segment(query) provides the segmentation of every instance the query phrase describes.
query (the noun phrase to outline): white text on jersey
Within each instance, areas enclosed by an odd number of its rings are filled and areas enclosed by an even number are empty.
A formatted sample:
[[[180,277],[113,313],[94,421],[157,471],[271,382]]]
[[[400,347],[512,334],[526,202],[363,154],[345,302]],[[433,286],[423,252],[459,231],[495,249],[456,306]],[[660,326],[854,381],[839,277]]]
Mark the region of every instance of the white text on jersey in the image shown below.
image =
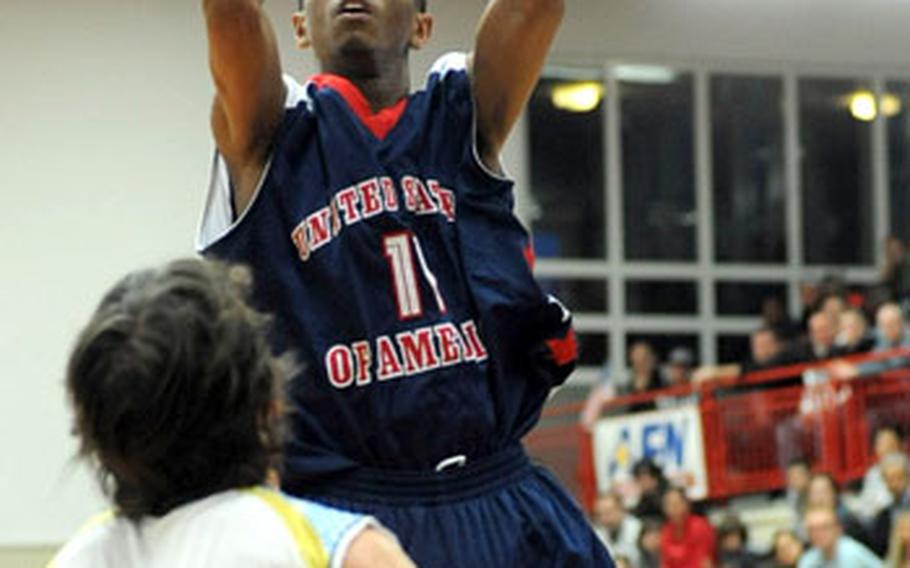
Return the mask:
[[[454,223],[456,214],[456,202],[454,193],[435,180],[423,181],[410,175],[401,177],[398,188],[390,177],[371,178],[338,191],[327,205],[310,214],[298,224],[292,232],[291,237],[302,261],[308,261],[312,254],[332,241],[345,228],[383,213],[399,211],[400,207],[416,215],[442,215],[448,222]]]
[[[351,344],[337,344],[330,348],[325,355],[326,374],[332,386],[338,389],[346,389],[355,385],[359,387],[366,386],[376,381],[382,382],[416,375],[439,368],[472,362],[482,362],[488,358],[488,353],[479,336],[476,324],[470,320],[459,325],[448,322],[399,333],[395,336],[383,335],[372,341],[358,341]]]

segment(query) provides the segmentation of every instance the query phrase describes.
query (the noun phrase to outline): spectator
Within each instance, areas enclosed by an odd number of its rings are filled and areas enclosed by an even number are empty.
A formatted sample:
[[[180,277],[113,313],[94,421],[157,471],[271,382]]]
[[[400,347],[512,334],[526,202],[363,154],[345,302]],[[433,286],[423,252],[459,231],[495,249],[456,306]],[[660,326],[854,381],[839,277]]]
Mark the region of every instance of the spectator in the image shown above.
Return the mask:
[[[681,386],[690,384],[694,361],[694,355],[690,349],[683,347],[678,347],[670,352],[665,374],[666,380],[666,386]]]
[[[801,559],[798,568],[882,568],[882,563],[871,551],[861,544],[848,536],[844,535],[837,515],[834,509],[829,507],[817,507],[808,509],[805,519],[805,525],[807,529],[812,547]]]
[[[651,345],[646,342],[637,342],[630,347],[629,352],[630,367],[628,381],[623,384],[614,384],[610,377],[609,367],[605,366],[601,375],[601,379],[590,391],[580,416],[580,421],[585,428],[590,430],[600,417],[605,404],[617,396],[644,393],[661,387],[661,379],[657,357]],[[624,408],[623,412],[636,412],[648,410],[653,410],[657,405],[652,401],[634,403]]]
[[[679,347],[670,352],[664,374],[666,387],[682,387],[692,384],[694,356],[690,349],[683,347]],[[683,406],[696,405],[699,399],[698,394],[693,392],[687,395],[666,395],[657,397],[656,404],[658,409],[677,408]]]
[[[775,329],[768,327],[763,327],[750,334],[750,348],[751,352],[749,360],[738,364],[729,364],[717,366],[703,366],[696,371],[693,378],[696,383],[725,378],[736,377],[746,374],[766,369],[785,366],[797,363],[799,359],[792,351],[785,349],[785,345]]]
[[[894,526],[889,541],[889,547],[886,559],[886,565],[890,568],[910,568],[910,511],[904,510],[898,513],[894,521]]]
[[[662,568],[661,547],[662,521],[655,518],[643,520],[642,527],[638,542],[639,558],[639,568]]]
[[[820,305],[819,311],[825,314],[834,322],[839,322],[842,315],[847,309],[847,304],[843,296],[838,293],[831,293],[824,297]]]
[[[635,517],[627,513],[621,496],[613,491],[600,496],[595,504],[594,511],[595,522],[594,527],[595,532],[602,540],[613,557],[624,556],[635,566],[639,564],[638,541],[642,528],[642,523]]]
[[[796,344],[795,351],[797,360],[807,362],[825,360],[835,355],[835,346],[834,342],[837,334],[837,325],[838,321],[830,312],[818,311],[810,317],[808,323],[808,337]]]
[[[886,303],[879,308],[876,314],[876,321],[878,336],[875,347],[876,351],[885,351],[896,348],[903,347],[910,347],[910,336],[906,332],[902,311],[899,305],[892,303]]]
[[[874,443],[874,451],[877,459],[875,464],[869,469],[865,475],[859,501],[861,508],[860,514],[868,520],[872,519],[882,510],[892,503],[893,497],[885,484],[882,474],[881,465],[884,459],[890,454],[900,452],[902,445],[900,436],[895,428],[888,426],[878,428],[875,434]]]
[[[846,310],[841,314],[839,322],[839,332],[836,339],[835,352],[840,356],[847,356],[871,351],[875,344],[875,340],[868,330],[868,324],[865,315],[858,309],[852,308]]]
[[[886,303],[880,307],[876,314],[877,336],[874,352],[883,352],[898,348],[910,348],[910,335],[905,328],[902,311],[898,305],[893,303]],[[854,365],[847,363],[835,363],[831,368],[831,373],[840,378],[851,378],[874,375],[898,368],[910,366],[910,357],[902,356],[896,356],[883,359]]]
[[[664,512],[666,519],[661,535],[661,556],[663,568],[710,568],[714,566],[715,538],[714,531],[709,522],[703,517],[692,514],[689,501],[682,489],[674,487],[667,490],[663,497]]]
[[[735,514],[729,514],[722,519],[717,528],[718,552],[719,568],[755,568],[759,566],[758,558],[748,550],[748,531],[740,519]]]
[[[668,484],[661,468],[650,459],[645,458],[637,462],[633,468],[633,474],[639,493],[639,499],[633,511],[634,515],[640,519],[658,519],[663,520],[663,508],[662,497],[667,488]]]
[[[661,380],[657,356],[650,344],[646,342],[637,342],[629,348],[630,373],[628,382],[617,389],[617,394],[635,394],[654,390],[661,387]]]
[[[886,240],[885,251],[885,260],[881,275],[883,285],[889,290],[892,302],[903,302],[910,294],[910,257],[907,253],[905,245],[902,240],[895,236],[891,236]]]
[[[846,535],[856,541],[868,546],[871,544],[868,533],[864,526],[841,502],[837,484],[833,477],[826,473],[817,473],[812,475],[807,489],[806,500],[806,509],[831,508],[836,512],[840,526]],[[808,537],[808,528],[805,533]]]
[[[888,548],[888,540],[891,535],[893,524],[893,518],[903,509],[910,508],[910,489],[908,483],[908,460],[902,453],[891,453],[881,461],[881,470],[884,481],[892,497],[891,504],[879,512],[872,524],[872,533],[873,549],[879,556],[884,557]]]
[[[773,554],[769,568],[796,568],[804,551],[804,545],[802,540],[797,536],[795,532],[788,530],[783,530],[776,533],[773,539]]]
[[[803,458],[795,458],[788,463],[786,468],[785,475],[787,488],[786,495],[786,500],[793,512],[795,524],[803,518],[806,507],[807,493],[811,477],[811,470],[809,462]]]

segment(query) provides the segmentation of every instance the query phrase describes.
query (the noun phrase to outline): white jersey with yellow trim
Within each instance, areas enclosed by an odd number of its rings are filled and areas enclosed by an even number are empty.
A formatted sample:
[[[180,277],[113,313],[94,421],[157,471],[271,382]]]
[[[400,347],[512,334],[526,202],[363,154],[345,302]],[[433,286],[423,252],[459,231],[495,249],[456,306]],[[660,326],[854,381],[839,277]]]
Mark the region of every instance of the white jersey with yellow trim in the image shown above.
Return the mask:
[[[264,488],[226,491],[182,506],[159,518],[148,517],[135,521],[110,513],[96,516],[60,550],[47,568],[194,568],[207,567],[232,568],[332,568],[341,567],[351,542],[367,527],[380,527],[374,518],[330,508]]]

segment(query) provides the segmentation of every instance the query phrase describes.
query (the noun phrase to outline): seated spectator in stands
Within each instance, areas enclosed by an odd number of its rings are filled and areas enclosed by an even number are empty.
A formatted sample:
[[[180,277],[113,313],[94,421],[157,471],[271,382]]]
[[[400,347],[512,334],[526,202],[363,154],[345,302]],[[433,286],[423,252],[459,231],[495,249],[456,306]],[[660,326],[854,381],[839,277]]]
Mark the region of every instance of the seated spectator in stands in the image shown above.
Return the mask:
[[[910,568],[910,510],[902,510],[896,516],[894,520],[894,526],[889,541],[888,553],[886,559],[886,565],[890,568]]]
[[[793,514],[794,524],[799,524],[805,513],[808,489],[811,478],[811,470],[809,462],[803,458],[796,458],[788,462],[785,474],[787,488],[786,493],[786,500],[790,507]]]
[[[860,310],[852,308],[846,310],[841,314],[839,322],[839,330],[835,344],[835,351],[838,356],[848,356],[871,351],[875,345],[875,337],[869,333],[866,317]]]
[[[805,517],[805,523],[812,548],[803,555],[798,565],[799,568],[879,568],[883,566],[880,560],[867,548],[855,540],[844,534],[836,513],[834,509],[829,507],[809,507]]]
[[[637,566],[639,562],[638,541],[642,528],[642,523],[636,517],[627,513],[621,496],[613,491],[600,496],[594,505],[594,530],[604,543],[614,559],[621,555],[628,558],[632,565]]]
[[[748,550],[748,530],[736,514],[729,514],[724,517],[716,528],[718,545],[718,564],[720,568],[756,568],[760,565],[758,558]]]
[[[837,324],[843,314],[847,309],[847,303],[842,293],[828,293],[822,300],[820,306],[819,311],[828,315],[831,320]]]
[[[881,465],[884,459],[890,454],[901,452],[902,442],[899,434],[895,428],[888,426],[877,429],[874,439],[874,450],[877,460],[875,464],[868,470],[864,478],[859,501],[861,508],[858,513],[867,520],[871,520],[882,510],[892,503],[893,497],[887,487],[882,476]]]
[[[775,329],[768,327],[763,327],[750,334],[750,359],[740,363],[701,367],[694,373],[693,380],[697,382],[737,377],[754,372],[777,367],[782,367],[794,364],[799,361],[792,352],[788,350]]]
[[[604,405],[617,396],[643,393],[660,388],[662,385],[657,356],[650,344],[646,342],[639,342],[632,345],[629,350],[629,357],[630,369],[626,382],[615,381],[610,375],[609,366],[605,365],[600,381],[591,388],[580,416],[580,421],[584,427],[590,430],[601,416]],[[631,404],[619,410],[623,412],[636,412],[648,410],[652,410],[657,407],[653,401],[648,401]]]
[[[663,568],[710,568],[714,566],[715,544],[715,533],[709,522],[703,517],[692,514],[689,500],[681,488],[672,487],[665,492],[663,498],[664,512],[666,520],[661,535],[661,560]]]
[[[839,524],[847,536],[867,546],[871,546],[872,542],[867,531],[862,522],[853,515],[841,502],[838,485],[831,475],[825,473],[817,473],[812,475],[807,489],[806,500],[806,506],[807,510],[823,508],[831,508],[837,513]],[[804,527],[804,534],[808,535],[808,527]]]
[[[876,314],[877,335],[874,352],[884,352],[899,348],[910,348],[910,333],[907,332],[901,309],[896,303],[886,303],[879,308]],[[891,358],[867,362],[854,365],[847,363],[837,363],[832,366],[831,373],[840,378],[851,378],[875,375],[894,369],[910,366],[910,357],[902,356],[896,356]]]
[[[661,549],[661,538],[663,522],[660,520],[652,518],[643,520],[642,527],[638,542],[639,560],[638,568],[662,568]]]
[[[658,519],[663,520],[663,494],[667,489],[668,483],[661,468],[650,459],[645,458],[637,462],[633,468],[633,474],[639,493],[639,499],[632,511],[635,516],[641,520],[650,519]]]
[[[793,349],[797,360],[803,362],[819,361],[828,359],[835,355],[835,342],[838,320],[830,312],[818,311],[809,318],[808,325],[808,337],[796,343]]]
[[[786,530],[776,532],[773,538],[773,545],[771,562],[767,566],[770,568],[796,568],[804,551],[804,542],[792,531]]]
[[[694,355],[690,349],[683,347],[679,347],[674,349],[670,352],[665,370],[665,386],[671,387],[687,385],[691,383],[691,377],[693,369]]]
[[[899,238],[893,235],[887,238],[885,249],[885,257],[881,275],[882,282],[889,291],[891,300],[897,302],[901,302],[910,296],[910,256],[907,252],[904,242]]]
[[[629,350],[630,371],[628,381],[617,388],[617,395],[637,394],[650,391],[660,388],[662,384],[658,363],[658,357],[650,344],[642,341],[632,345]]]
[[[895,303],[886,303],[879,308],[876,314],[876,323],[878,335],[875,347],[875,351],[885,351],[897,348],[906,347],[910,347],[910,334],[907,333],[902,311],[899,305]]]
[[[892,497],[892,501],[890,505],[880,511],[872,523],[872,533],[873,549],[878,555],[883,557],[886,553],[888,548],[888,541],[892,532],[894,517],[904,509],[910,508],[910,485],[908,475],[908,469],[910,465],[906,456],[900,453],[891,453],[880,462],[881,470],[884,481]]]
[[[682,387],[692,384],[694,356],[691,350],[685,347],[678,347],[671,351],[668,358],[668,362],[664,369],[665,387]],[[657,409],[677,408],[683,406],[697,405],[699,399],[698,394],[694,392],[686,395],[672,395],[659,396],[656,400]]]

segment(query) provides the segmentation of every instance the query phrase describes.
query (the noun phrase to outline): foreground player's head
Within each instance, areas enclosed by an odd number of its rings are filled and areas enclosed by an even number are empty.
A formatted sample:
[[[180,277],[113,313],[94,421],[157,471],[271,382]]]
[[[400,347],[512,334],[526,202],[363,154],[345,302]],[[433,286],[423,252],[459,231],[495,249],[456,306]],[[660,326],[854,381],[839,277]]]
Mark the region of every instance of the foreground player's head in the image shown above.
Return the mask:
[[[157,269],[131,273],[110,290],[79,337],[69,362],[66,381],[75,413],[75,430],[81,441],[81,453],[96,464],[104,490],[126,516],[161,515],[180,505],[223,490],[260,484],[276,461],[282,441],[281,390],[289,370],[286,360],[274,357],[265,337],[267,318],[246,305],[252,278],[245,268],[195,260],[181,260]]]
[[[302,49],[312,48],[324,71],[337,73],[356,79],[376,78],[390,72],[389,68],[407,62],[409,50],[422,48],[432,35],[433,17],[426,12],[427,0],[298,0],[298,10],[292,18],[298,45]]]

